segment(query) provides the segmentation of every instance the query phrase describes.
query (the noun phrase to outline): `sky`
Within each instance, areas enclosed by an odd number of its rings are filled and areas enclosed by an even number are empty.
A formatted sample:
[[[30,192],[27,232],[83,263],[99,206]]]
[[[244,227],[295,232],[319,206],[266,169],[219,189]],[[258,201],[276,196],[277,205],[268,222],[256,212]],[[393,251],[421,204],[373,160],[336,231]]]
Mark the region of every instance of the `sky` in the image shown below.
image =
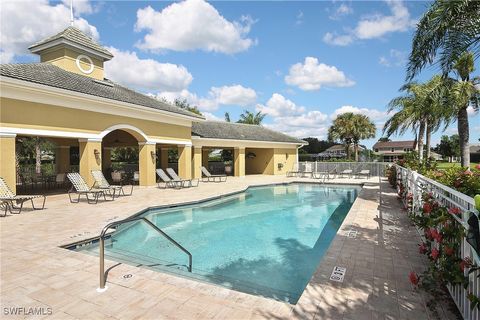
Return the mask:
[[[171,101],[177,98],[185,98],[190,104],[198,106],[207,119],[223,121],[225,112],[229,112],[233,122],[245,110],[266,113],[265,126],[299,138],[314,137],[325,139],[332,120],[344,111],[367,114],[378,128],[376,138],[362,142],[370,148],[381,135],[381,128],[388,117],[387,106],[389,101],[400,94],[399,89],[405,82],[405,68],[416,23],[429,6],[430,2],[416,1],[283,1],[217,1],[189,0],[178,2],[150,1],[103,1],[73,0],[74,25],[94,38],[113,53],[114,58],[105,64],[105,77],[144,93]],[[33,1],[0,0],[0,56],[2,63],[37,62],[39,57],[28,53],[28,46],[68,27],[70,19],[70,0],[58,1],[39,0]],[[470,112],[470,142],[478,142],[480,135],[480,115]],[[424,70],[416,80],[425,81],[440,70],[434,66]],[[433,137],[434,144],[439,142],[441,134],[456,134],[456,124],[452,124],[445,132],[436,132]],[[393,140],[413,139],[413,135],[408,133],[403,136],[391,136]]]

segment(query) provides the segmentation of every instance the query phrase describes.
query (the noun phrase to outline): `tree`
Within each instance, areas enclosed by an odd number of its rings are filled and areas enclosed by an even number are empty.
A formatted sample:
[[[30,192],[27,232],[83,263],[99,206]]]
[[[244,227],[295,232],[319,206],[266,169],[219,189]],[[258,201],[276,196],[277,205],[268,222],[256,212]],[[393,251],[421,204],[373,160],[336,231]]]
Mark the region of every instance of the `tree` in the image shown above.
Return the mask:
[[[476,57],[480,56],[480,1],[476,0],[464,0],[460,1],[442,0],[438,0],[433,3],[418,23],[414,37],[407,70],[407,78],[411,80],[427,65],[434,63],[437,56],[444,75],[448,74],[461,55],[468,51],[473,51]]]
[[[316,154],[320,153],[324,151],[335,144],[333,142],[325,140],[319,140],[316,138],[308,137],[301,140],[308,142],[308,145],[303,146],[300,150],[301,151],[308,154]]]
[[[404,85],[401,89],[404,93],[402,96],[392,99],[389,104],[388,111],[397,111],[391,118],[386,121],[383,130],[387,137],[393,134],[403,134],[408,130],[412,130],[416,135],[416,143],[418,146],[419,162],[423,160],[424,148],[424,138],[427,137],[426,141],[427,157],[430,157],[431,141],[431,137],[432,133],[438,130],[443,123],[447,126],[451,120],[451,115],[445,96],[448,88],[441,76],[435,76],[426,83],[418,83],[414,82]]]
[[[228,112],[225,112],[225,113],[224,117],[226,122],[231,122],[230,116]]]
[[[247,110],[246,110],[240,115],[240,119],[236,122],[239,123],[248,124],[259,125],[261,124],[266,115],[261,112],[260,111],[255,114]]]
[[[469,122],[467,109],[470,105],[475,111],[478,111],[480,107],[480,88],[479,90],[480,81],[480,77],[471,77],[471,74],[474,70],[474,58],[472,53],[466,52],[460,56],[453,66],[454,73],[456,77],[448,79],[449,83],[449,89],[446,94],[447,103],[451,106],[450,110],[453,116],[457,121],[457,126],[460,144],[461,154],[461,167],[470,168],[469,130]]]
[[[436,146],[435,151],[442,155],[444,158],[448,158],[449,162],[451,162],[453,157],[457,157],[460,156],[460,151],[459,138],[458,134],[456,134],[451,136],[443,135],[439,144]]]
[[[345,146],[348,160],[350,158],[351,144],[353,143],[355,154],[355,160],[358,161],[358,151],[359,143],[361,140],[375,137],[376,128],[374,124],[366,115],[356,114],[350,112],[341,114],[334,120],[328,132],[328,137],[329,141],[341,141]]]
[[[391,139],[387,137],[382,137],[377,141],[382,142],[387,142],[391,141]]]
[[[180,100],[182,99],[177,98],[174,100],[174,104],[178,107],[182,109],[186,110],[199,115],[202,115],[197,106],[192,106],[188,103],[186,99]]]

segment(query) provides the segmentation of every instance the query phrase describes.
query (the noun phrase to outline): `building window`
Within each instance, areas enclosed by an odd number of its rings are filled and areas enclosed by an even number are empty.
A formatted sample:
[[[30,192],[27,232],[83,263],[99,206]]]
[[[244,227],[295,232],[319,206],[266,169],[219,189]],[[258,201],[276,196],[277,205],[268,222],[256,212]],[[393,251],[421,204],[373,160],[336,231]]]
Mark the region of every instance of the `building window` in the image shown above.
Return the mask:
[[[395,152],[395,148],[391,148],[391,152]]]
[[[378,148],[377,149],[376,147],[375,152],[378,152]]]

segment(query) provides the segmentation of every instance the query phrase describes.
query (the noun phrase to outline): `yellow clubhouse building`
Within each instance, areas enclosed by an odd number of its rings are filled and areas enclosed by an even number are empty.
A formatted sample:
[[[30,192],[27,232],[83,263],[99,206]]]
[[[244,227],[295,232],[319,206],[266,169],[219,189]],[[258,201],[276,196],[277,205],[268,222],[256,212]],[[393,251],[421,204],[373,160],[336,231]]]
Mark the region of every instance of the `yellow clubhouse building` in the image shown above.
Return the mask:
[[[111,166],[110,154],[112,147],[139,145],[139,185],[150,186],[156,183],[156,164],[158,158],[161,168],[168,167],[168,149],[178,149],[178,173],[183,178],[201,178],[201,166],[208,164],[208,153],[214,149],[233,149],[233,172],[236,177],[248,174],[283,174],[292,169],[297,160],[299,147],[306,142],[260,126],[223,122],[207,121],[201,116],[134,91],[104,78],[104,64],[114,57],[111,53],[75,27],[71,26],[63,31],[29,47],[30,51],[40,56],[40,63],[4,64],[0,66],[0,175],[14,191],[17,177],[16,166],[16,142],[18,137],[27,136],[46,137],[56,144],[55,165],[57,173],[70,172],[70,147],[79,147],[79,172],[90,185],[94,182],[90,170],[105,169]]]

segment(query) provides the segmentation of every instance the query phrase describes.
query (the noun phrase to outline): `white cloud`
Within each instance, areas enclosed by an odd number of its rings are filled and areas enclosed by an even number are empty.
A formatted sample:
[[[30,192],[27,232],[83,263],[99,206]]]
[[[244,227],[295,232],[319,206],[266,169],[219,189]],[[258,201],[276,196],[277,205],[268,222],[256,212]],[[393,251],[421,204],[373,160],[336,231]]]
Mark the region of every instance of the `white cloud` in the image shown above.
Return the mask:
[[[257,104],[256,110],[271,116],[273,117],[277,117],[302,113],[305,111],[305,108],[301,106],[297,106],[294,102],[277,93],[274,93],[265,105],[261,104]]]
[[[174,101],[176,98],[185,99],[192,105],[198,106],[199,110],[209,112],[217,110],[222,105],[237,105],[242,107],[246,107],[255,103],[257,95],[255,90],[238,85],[231,85],[233,86],[212,87],[206,97],[200,97],[195,94],[185,89],[180,91],[169,91],[161,92],[157,95],[158,99],[163,97],[169,101]]]
[[[38,41],[53,35],[61,31],[69,26],[70,18],[70,8],[62,3],[50,5],[49,0],[37,0],[35,1],[2,1],[1,5],[0,16],[1,25],[0,39],[1,55],[2,63],[7,62],[12,62],[15,55],[24,55],[29,53],[28,47]],[[88,23],[85,19],[78,17],[74,21],[74,25],[81,30],[95,39],[99,39],[99,34],[96,28]],[[88,2],[83,1],[83,6]]]
[[[339,46],[346,46],[352,43],[355,39],[352,35],[347,34],[341,35],[336,34],[338,33],[332,33],[328,32],[323,36],[323,41],[328,44]]]
[[[217,117],[217,116],[209,112],[203,112],[204,117],[205,115],[206,120],[215,121],[225,121],[224,118]]]
[[[389,116],[392,116],[388,112],[375,109],[354,107],[354,106],[346,105],[336,109],[330,116],[330,120],[334,120],[338,115],[349,112],[356,114],[362,114],[368,116],[370,120],[374,122],[377,128],[378,129],[382,129],[385,122]]]
[[[338,20],[345,16],[349,15],[353,13],[353,8],[350,6],[344,3],[341,4],[341,5],[336,8],[333,14],[328,17],[332,20]]]
[[[310,137],[326,138],[326,134],[328,133],[328,124],[326,121],[328,116],[317,110],[312,110],[299,115],[283,116],[274,118],[274,122],[271,124],[266,124],[265,126],[271,129],[276,130],[295,137],[302,138],[312,136]]]
[[[112,47],[107,48],[114,55],[114,59],[105,64],[105,69],[106,77],[125,85],[141,89],[164,91],[180,91],[187,88],[193,79],[192,75],[188,71],[184,66],[168,63],[161,63],[152,59],[140,59],[135,52],[129,51],[122,51]]]
[[[291,66],[288,74],[285,78],[285,82],[290,85],[296,86],[305,91],[319,90],[322,86],[333,87],[346,87],[353,86],[355,82],[347,78],[345,74],[334,66],[330,66],[323,63],[319,63],[318,59],[313,57],[306,57],[303,63],[297,63]]]
[[[210,4],[202,0],[186,0],[186,1],[174,3],[168,6],[161,11],[156,11],[150,6],[137,10],[137,21],[135,27],[137,31],[148,31],[138,46],[143,49],[157,51],[166,49],[178,51],[201,50],[231,54],[244,51],[255,44],[254,40],[247,37],[254,22],[250,16],[242,16],[240,20],[231,22],[227,20]]]
[[[386,1],[390,9],[391,14],[389,15],[375,14],[361,19],[353,30],[347,30],[346,34],[326,33],[323,40],[329,44],[343,46],[347,45],[358,39],[362,40],[379,38],[389,33],[398,32],[403,32],[407,31],[415,26],[416,20],[411,19],[409,11],[402,1],[390,0]]]
[[[303,24],[303,21],[304,15],[303,11],[300,10],[296,16],[296,24],[299,25]]]
[[[476,111],[475,110],[472,106],[468,106],[467,108],[467,112],[469,116],[475,116],[480,113]]]
[[[82,14],[91,14],[97,12],[100,8],[101,4],[94,5],[88,0],[76,0],[73,2],[73,6],[74,16],[78,16]],[[62,0],[62,2],[66,7],[70,8],[70,6],[71,0]]]
[[[238,85],[231,85],[233,86],[212,87],[209,94],[218,104],[225,105],[238,105],[243,107],[251,105],[255,103],[257,96],[255,90]]]
[[[394,49],[391,49],[388,57],[382,56],[379,59],[379,63],[384,66],[389,67],[404,67],[407,61],[407,52]]]

